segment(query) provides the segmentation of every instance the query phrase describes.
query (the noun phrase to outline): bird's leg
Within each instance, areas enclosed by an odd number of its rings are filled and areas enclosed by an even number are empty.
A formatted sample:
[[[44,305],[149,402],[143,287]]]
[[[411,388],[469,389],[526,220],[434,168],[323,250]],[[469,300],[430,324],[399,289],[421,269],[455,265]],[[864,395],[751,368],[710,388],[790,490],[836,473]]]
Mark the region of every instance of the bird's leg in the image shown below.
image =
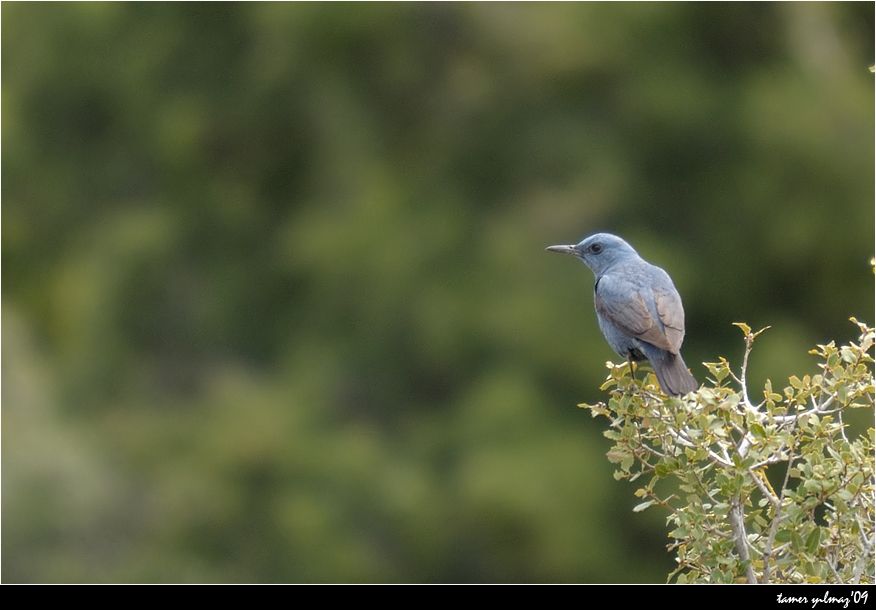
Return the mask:
[[[638,381],[635,374],[637,368],[630,352],[628,352],[627,357],[629,367],[631,376],[635,383]]]

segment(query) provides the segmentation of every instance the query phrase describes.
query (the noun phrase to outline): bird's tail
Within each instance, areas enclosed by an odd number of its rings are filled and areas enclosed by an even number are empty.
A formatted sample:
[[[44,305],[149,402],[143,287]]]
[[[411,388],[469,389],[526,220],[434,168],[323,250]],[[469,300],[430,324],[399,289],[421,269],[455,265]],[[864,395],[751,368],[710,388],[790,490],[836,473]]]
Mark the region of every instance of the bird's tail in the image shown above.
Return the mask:
[[[662,390],[669,395],[682,395],[698,389],[699,385],[686,366],[680,353],[676,355],[660,349],[662,353],[657,357],[649,358]]]

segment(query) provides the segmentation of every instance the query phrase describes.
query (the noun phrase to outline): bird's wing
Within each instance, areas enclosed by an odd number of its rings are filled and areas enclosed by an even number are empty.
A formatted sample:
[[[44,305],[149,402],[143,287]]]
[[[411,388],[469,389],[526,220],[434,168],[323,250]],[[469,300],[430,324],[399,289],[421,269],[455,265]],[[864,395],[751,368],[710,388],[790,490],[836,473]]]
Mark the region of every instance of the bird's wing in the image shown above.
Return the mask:
[[[674,305],[668,294],[663,291],[655,291],[650,287],[645,287],[642,283],[607,274],[599,279],[595,293],[595,305],[598,312],[625,332],[641,340],[672,353],[678,353],[680,346],[680,339],[676,345],[674,339],[675,330],[669,327],[665,321],[661,306],[670,320],[677,324]],[[647,301],[653,299],[656,306],[656,311],[660,318],[660,323],[655,319]],[[675,295],[680,310],[680,299]],[[664,326],[668,332],[664,333]]]
[[[663,333],[671,347],[670,352],[678,354],[684,338],[685,328],[684,312],[680,296],[670,282],[669,286],[653,289],[654,300],[657,312],[663,325]]]

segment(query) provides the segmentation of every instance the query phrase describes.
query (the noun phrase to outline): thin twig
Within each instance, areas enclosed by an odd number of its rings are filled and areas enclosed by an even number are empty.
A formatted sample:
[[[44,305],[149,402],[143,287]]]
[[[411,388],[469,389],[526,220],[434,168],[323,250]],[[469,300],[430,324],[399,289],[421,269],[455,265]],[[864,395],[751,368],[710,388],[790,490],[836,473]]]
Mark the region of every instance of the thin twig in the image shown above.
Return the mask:
[[[743,361],[739,377],[737,377],[730,371],[731,375],[740,386],[742,390],[744,404],[747,410],[756,415],[762,424],[766,415],[759,410],[767,402],[766,398],[755,406],[749,395],[747,385],[747,373],[749,357],[753,347],[754,339],[770,327],[768,326],[754,333],[747,332],[745,336],[745,350],[743,356]]]
[[[828,560],[827,563],[831,570],[837,582],[842,582],[842,577],[838,572],[835,566],[836,562],[836,558],[830,558],[834,560]]]
[[[659,451],[651,447],[650,445],[641,440],[640,445],[653,454],[665,460],[668,456],[666,454]]]
[[[694,449],[698,448],[696,444],[680,432],[668,427],[667,430],[672,437],[680,444],[688,448]],[[707,453],[711,460],[717,465],[725,467],[732,467],[732,461],[729,460],[725,460],[710,449],[706,448]],[[660,414],[656,410],[651,412],[660,420]]]
[[[766,486],[754,470],[752,467],[749,471],[752,477],[752,479],[766,498],[771,502],[776,510],[778,510],[780,506],[780,500]]]
[[[827,409],[838,395],[833,394],[822,403],[814,406],[812,408],[800,413],[795,413],[794,415],[778,416],[774,418],[775,422],[780,425],[786,425],[795,421],[799,418],[808,416],[814,414],[829,414],[841,411],[840,407],[829,411]]]
[[[840,425],[840,432],[843,439],[846,443],[849,443],[849,440],[846,434],[845,429],[845,425],[843,421],[842,410],[838,410],[838,422]]]
[[[720,502],[708,489],[701,477],[699,472],[695,468],[692,472],[694,473],[697,482],[704,494],[716,504]]]
[[[752,469],[757,469],[766,466],[786,462],[789,458],[787,454],[778,453],[778,454],[765,459],[752,465]]]
[[[753,344],[753,337],[746,335],[745,341],[746,345],[743,357],[743,361],[741,369],[741,373],[739,379],[737,380],[740,385],[742,390],[744,403],[748,409],[754,411],[754,408],[749,396],[747,388],[747,372],[749,356],[751,352]]]

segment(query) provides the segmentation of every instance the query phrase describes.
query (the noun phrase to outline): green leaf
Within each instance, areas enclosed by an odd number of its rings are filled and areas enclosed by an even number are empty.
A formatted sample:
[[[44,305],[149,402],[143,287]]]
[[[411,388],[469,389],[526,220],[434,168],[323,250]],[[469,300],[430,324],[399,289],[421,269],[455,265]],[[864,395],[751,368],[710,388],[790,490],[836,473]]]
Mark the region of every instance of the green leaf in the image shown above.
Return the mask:
[[[733,325],[736,326],[742,330],[743,334],[747,336],[751,334],[751,327],[745,323],[741,322],[734,322]]]
[[[817,550],[820,542],[821,528],[815,527],[806,540],[805,548],[808,553],[814,554]]]
[[[835,493],[840,499],[847,502],[851,500],[854,496],[850,490],[846,489],[840,489]]]
[[[625,459],[631,456],[628,450],[624,448],[615,446],[610,449],[606,454],[607,459],[612,463],[619,463]]]

